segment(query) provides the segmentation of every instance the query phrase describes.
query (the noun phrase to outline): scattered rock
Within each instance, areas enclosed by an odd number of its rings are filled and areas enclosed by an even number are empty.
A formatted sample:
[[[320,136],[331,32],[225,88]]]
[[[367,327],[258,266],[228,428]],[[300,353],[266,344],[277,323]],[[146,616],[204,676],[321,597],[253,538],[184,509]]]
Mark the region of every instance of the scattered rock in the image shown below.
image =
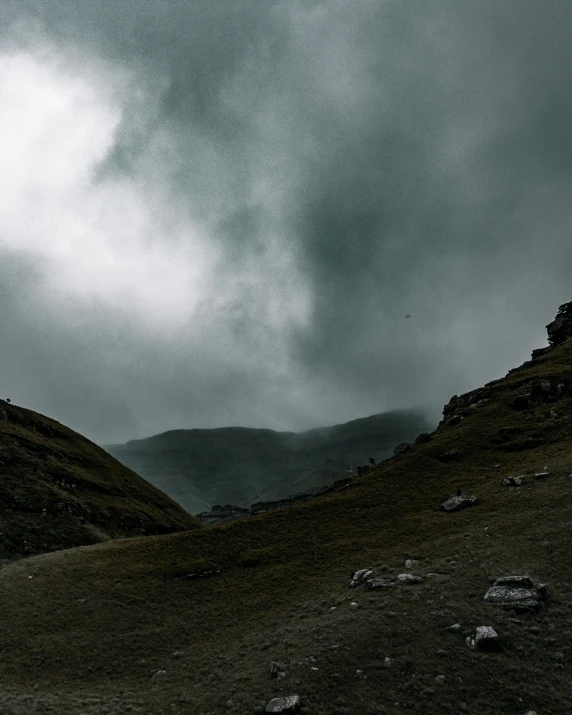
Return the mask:
[[[272,661],[270,667],[270,679],[281,678],[287,677],[284,666],[278,662]]]
[[[571,381],[567,379],[553,378],[549,380],[542,380],[537,378],[528,382],[521,387],[518,394],[510,403],[513,408],[518,411],[532,409],[542,404],[554,402],[562,398],[568,397],[572,396],[572,385]]]
[[[374,578],[366,582],[366,589],[372,590],[391,587],[395,585],[395,583],[392,579]]]
[[[462,461],[464,459],[464,455],[461,451],[457,449],[453,449],[442,453],[437,456],[439,460],[445,463],[456,462]]]
[[[449,419],[447,423],[448,426],[454,426],[460,423],[464,418],[464,416],[457,414]]]
[[[519,476],[512,476],[505,478],[502,482],[502,486],[515,487],[521,486],[524,482],[523,477]]]
[[[364,583],[373,576],[373,570],[370,568],[365,568],[356,571],[352,574],[349,586],[350,588],[354,588]]]
[[[388,656],[387,655],[384,659],[384,666],[387,667],[391,667],[391,666],[393,663],[393,659]]]
[[[433,572],[429,572],[426,574],[426,578],[433,579],[439,581],[444,581],[449,579],[451,575],[451,574],[447,573]]]
[[[477,502],[477,498],[473,495],[466,495],[462,494],[460,495],[452,495],[442,503],[441,508],[446,511],[454,511],[475,505]]]
[[[549,472],[542,471],[534,474],[534,479],[543,479],[549,476]]]
[[[446,676],[441,674],[442,675],[437,675],[434,680],[438,683],[442,684],[446,682]]]
[[[405,562],[405,568],[409,569],[414,568],[420,563],[420,561],[415,559],[406,559]]]
[[[159,678],[163,677],[167,675],[167,670],[158,670],[152,677],[152,679]]]
[[[429,442],[432,438],[430,434],[428,433],[422,433],[417,436],[414,443],[417,445],[422,444]]]
[[[500,639],[498,633],[490,626],[478,626],[473,636],[467,636],[466,641],[467,646],[473,650],[476,650],[484,652],[497,652],[502,650]]]
[[[517,612],[536,612],[540,610],[546,598],[546,586],[542,584],[535,585],[533,581],[527,576],[508,576],[495,579],[494,583],[488,590],[484,597],[485,601],[503,608],[506,610],[513,610]]]
[[[222,505],[214,505],[209,512],[200,513],[195,515],[201,522],[208,526],[229,523],[241,519],[268,511],[272,511],[287,508],[298,502],[304,501],[333,490],[335,486],[345,482],[349,482],[351,478],[347,478],[326,486],[313,493],[302,492],[293,494],[285,498],[273,501],[266,501],[256,502],[247,507],[242,507],[230,504]]]
[[[444,629],[450,632],[460,632],[462,627],[460,623],[456,623],[452,625],[447,627]]]
[[[290,696],[274,698],[267,704],[265,712],[268,713],[282,713],[287,714],[300,712],[300,699],[298,695],[292,695]]]
[[[397,575],[397,579],[400,583],[409,584],[416,584],[422,582],[422,577],[407,573]]]

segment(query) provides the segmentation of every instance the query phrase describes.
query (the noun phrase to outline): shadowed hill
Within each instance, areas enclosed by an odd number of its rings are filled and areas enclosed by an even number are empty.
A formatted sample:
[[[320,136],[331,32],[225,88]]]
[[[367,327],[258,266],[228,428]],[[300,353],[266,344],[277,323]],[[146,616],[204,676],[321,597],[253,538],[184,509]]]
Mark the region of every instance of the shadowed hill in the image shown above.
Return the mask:
[[[344,476],[359,464],[364,463],[371,457],[378,461],[388,458],[398,443],[413,440],[419,433],[429,429],[429,424],[423,416],[412,411],[397,410],[329,427],[314,429],[299,433],[236,427],[209,429],[175,430],[144,439],[131,441],[123,445],[108,445],[103,447],[117,459],[168,494],[185,508],[194,513],[209,510],[212,505],[229,503],[244,506],[256,501],[267,501],[285,498],[294,493],[314,491]]]
[[[260,713],[272,697],[297,693],[305,715],[399,714],[404,710],[430,715],[440,713],[562,715],[570,710],[572,686],[565,674],[571,656],[572,570],[572,339],[473,393],[454,397],[444,410],[446,418],[429,438],[325,495],[282,511],[267,513],[227,525],[181,533],[124,540],[29,558],[0,571],[1,710],[8,715],[39,711],[54,715],[117,713],[204,715]],[[505,611],[483,600],[492,579],[519,573],[547,585],[548,599],[540,613]],[[351,572],[366,567],[391,578],[405,571],[405,558],[416,560],[411,571],[422,578],[416,586],[399,583],[373,591],[347,588]],[[466,647],[465,638],[479,626],[492,626],[501,636],[502,652],[478,652]],[[475,507],[447,514],[439,504],[458,487],[477,496]],[[500,483],[509,475],[526,475],[522,487],[508,488]],[[270,661],[278,661],[286,677],[269,679]]]
[[[167,496],[115,460],[102,449],[85,438],[51,419],[0,400],[0,558],[6,559],[128,536],[164,533],[196,528],[201,525]]]

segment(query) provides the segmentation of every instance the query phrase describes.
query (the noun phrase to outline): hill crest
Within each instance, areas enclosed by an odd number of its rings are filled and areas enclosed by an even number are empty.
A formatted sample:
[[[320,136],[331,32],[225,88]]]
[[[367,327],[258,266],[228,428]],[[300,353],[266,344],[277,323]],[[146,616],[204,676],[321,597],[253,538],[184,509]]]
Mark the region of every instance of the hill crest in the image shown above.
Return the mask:
[[[167,496],[115,460],[104,450],[77,433],[52,419],[0,399],[0,527],[1,531],[0,558],[6,559],[118,538],[146,534],[155,534],[201,527],[198,522]]]

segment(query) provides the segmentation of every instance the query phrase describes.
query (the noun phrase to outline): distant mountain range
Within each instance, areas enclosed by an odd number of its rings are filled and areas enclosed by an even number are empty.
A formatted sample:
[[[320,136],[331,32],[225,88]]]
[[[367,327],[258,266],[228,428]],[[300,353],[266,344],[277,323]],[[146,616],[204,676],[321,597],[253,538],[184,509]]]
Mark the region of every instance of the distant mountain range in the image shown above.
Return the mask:
[[[207,429],[174,430],[144,439],[103,446],[112,456],[168,495],[191,513],[205,512],[217,504],[249,505],[255,501],[274,501],[301,492],[312,492],[355,471],[357,465],[367,463],[370,457],[378,462],[388,458],[399,443],[411,441],[421,432],[430,431],[433,427],[421,413],[408,410],[396,410],[328,427],[314,429],[298,433],[238,427]]]

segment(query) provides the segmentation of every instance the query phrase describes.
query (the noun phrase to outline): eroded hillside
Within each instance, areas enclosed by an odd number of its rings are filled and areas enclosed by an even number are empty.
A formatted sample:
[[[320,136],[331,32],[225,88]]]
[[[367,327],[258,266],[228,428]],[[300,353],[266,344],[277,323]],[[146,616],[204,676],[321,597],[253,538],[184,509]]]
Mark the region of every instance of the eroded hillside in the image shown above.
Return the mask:
[[[26,409],[0,401],[0,558],[7,559],[129,536],[164,533],[198,528],[200,524],[167,496],[115,460],[101,448],[56,421]]]

